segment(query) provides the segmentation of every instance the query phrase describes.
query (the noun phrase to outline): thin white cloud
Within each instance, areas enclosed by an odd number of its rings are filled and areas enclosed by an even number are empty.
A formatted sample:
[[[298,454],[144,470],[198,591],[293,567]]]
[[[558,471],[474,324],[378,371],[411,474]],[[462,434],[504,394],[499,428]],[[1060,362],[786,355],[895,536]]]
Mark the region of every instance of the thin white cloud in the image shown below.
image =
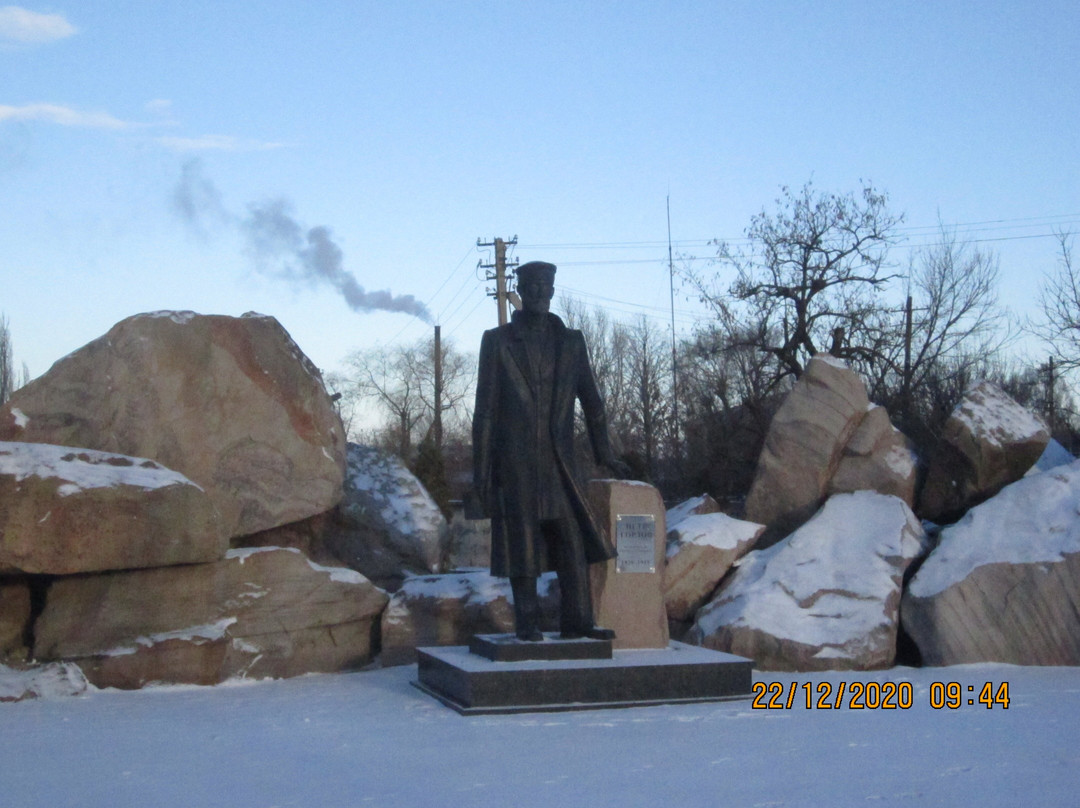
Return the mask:
[[[42,121],[68,127],[111,129],[121,129],[128,128],[133,125],[104,112],[84,112],[60,105],[45,103],[33,103],[20,106],[0,105],[0,123],[7,121]]]
[[[47,43],[68,37],[76,33],[77,29],[61,14],[45,14],[36,12],[17,6],[0,6],[0,42],[4,43],[25,45]]]
[[[284,147],[285,143],[275,142],[267,142],[224,135],[205,135],[200,137],[189,137],[165,136],[156,138],[157,142],[167,148],[180,152],[209,151],[258,151],[275,149]]]
[[[162,118],[157,122],[141,123],[122,120],[106,112],[96,111],[83,111],[62,105],[40,102],[17,106],[0,104],[0,124],[7,122],[43,122],[67,127],[135,131],[178,125],[171,115],[171,101],[156,99],[147,103],[146,110]],[[263,151],[283,148],[288,144],[224,135],[205,135],[200,137],[162,136],[150,138],[157,144],[173,151],[185,153],[211,151],[228,152]]]
[[[159,99],[148,101],[145,105],[145,109],[150,113],[161,116],[171,116],[172,106],[172,101],[168,99]]]

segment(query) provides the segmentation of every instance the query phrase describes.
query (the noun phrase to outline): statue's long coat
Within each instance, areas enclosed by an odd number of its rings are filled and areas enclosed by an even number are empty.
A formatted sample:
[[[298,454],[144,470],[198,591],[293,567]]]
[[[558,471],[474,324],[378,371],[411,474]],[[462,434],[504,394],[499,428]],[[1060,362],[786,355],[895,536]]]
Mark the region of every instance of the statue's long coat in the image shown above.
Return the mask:
[[[537,393],[529,365],[520,317],[515,316],[510,324],[486,331],[482,338],[473,426],[474,484],[478,498],[492,521],[491,573],[500,577],[533,576],[552,566],[538,528],[538,482],[553,475],[540,475],[537,429],[549,429],[561,483],[581,534],[587,562],[596,563],[617,555],[588,507],[586,493],[574,463],[574,401],[580,401],[593,450],[599,463],[611,458],[606,418],[581,331],[568,329],[556,315],[548,314],[555,365],[553,399],[548,423],[537,424]]]

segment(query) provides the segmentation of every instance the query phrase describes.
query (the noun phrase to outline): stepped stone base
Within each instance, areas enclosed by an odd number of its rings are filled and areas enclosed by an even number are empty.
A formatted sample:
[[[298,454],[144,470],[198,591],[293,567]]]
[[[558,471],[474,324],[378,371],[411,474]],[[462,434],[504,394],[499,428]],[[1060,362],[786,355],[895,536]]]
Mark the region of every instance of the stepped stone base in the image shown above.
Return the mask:
[[[473,653],[465,646],[418,648],[418,680],[412,684],[462,714],[546,712],[724,700],[750,696],[752,685],[752,660],[672,641],[665,649],[616,650],[610,659],[553,659],[510,661],[495,661]],[[547,641],[532,646],[565,644]],[[577,644],[581,641],[569,641],[565,645]]]

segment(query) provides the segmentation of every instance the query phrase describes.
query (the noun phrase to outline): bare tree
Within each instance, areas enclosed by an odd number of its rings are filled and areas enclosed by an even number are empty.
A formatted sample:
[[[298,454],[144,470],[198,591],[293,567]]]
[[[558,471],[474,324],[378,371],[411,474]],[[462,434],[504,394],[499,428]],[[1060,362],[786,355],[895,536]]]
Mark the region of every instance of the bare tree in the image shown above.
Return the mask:
[[[619,452],[624,453],[628,447],[626,443],[632,430],[631,418],[632,394],[628,327],[624,323],[613,321],[607,311],[601,307],[589,307],[578,299],[563,293],[559,299],[559,306],[567,326],[582,331],[590,357],[599,392],[604,402],[611,433]]]
[[[564,292],[559,296],[559,307],[566,325],[571,328],[582,331],[601,396],[607,407],[609,422],[617,421],[617,414],[622,408],[620,402],[626,387],[626,360],[620,324],[613,322],[606,310],[598,306],[590,308],[586,304]]]
[[[348,370],[333,379],[348,412],[353,413],[358,405],[373,404],[386,420],[383,427],[395,452],[407,459],[432,426],[435,410],[435,367],[433,339],[424,339],[412,345],[381,347],[353,353],[346,361]],[[475,371],[475,360],[457,351],[449,340],[442,340],[442,388],[441,402],[445,429],[449,431],[466,431],[470,418],[467,402]]]
[[[625,329],[629,351],[631,400],[629,419],[647,475],[651,478],[655,478],[658,449],[665,432],[671,427],[670,412],[672,403],[670,385],[671,379],[670,368],[671,358],[668,348],[667,335],[642,315],[634,325]]]
[[[660,468],[660,459],[670,442],[672,427],[671,356],[667,333],[643,315],[632,323],[613,321],[605,310],[599,307],[591,308],[566,294],[558,302],[567,325],[583,332],[617,452],[638,476],[655,479]]]
[[[1039,301],[1043,316],[1043,321],[1029,324],[1030,329],[1057,352],[1060,370],[1074,370],[1080,366],[1080,269],[1074,264],[1072,254],[1072,233],[1057,232],[1060,253],[1056,270],[1045,276],[1040,288]]]
[[[810,357],[823,350],[845,359],[863,358],[877,340],[870,320],[880,305],[877,294],[895,275],[887,272],[888,249],[896,240],[895,230],[904,218],[888,212],[886,195],[865,183],[859,196],[817,192],[810,181],[797,194],[784,186],[772,212],[763,211],[753,217],[745,234],[750,246],[742,249],[725,242],[717,242],[719,272],[709,277],[694,273],[688,274],[702,301],[712,306],[720,319],[738,319],[754,325],[744,336],[750,345],[775,356],[784,374],[800,377]],[[717,277],[733,268],[737,276],[725,295],[717,289]]]
[[[14,372],[14,364],[10,331],[7,319],[4,315],[0,314],[0,405],[8,400],[12,392],[20,386]]]
[[[910,308],[882,310],[877,315],[881,337],[869,360],[861,364],[873,399],[900,413],[906,427],[915,417],[925,422],[934,408],[926,405],[939,397],[935,392],[954,387],[950,380],[969,378],[972,370],[992,360],[1013,337],[1007,312],[997,304],[999,262],[995,254],[958,240],[954,231],[941,224],[939,242],[913,254],[909,268]],[[923,410],[916,417],[913,410]]]
[[[707,491],[719,498],[736,498],[748,491],[770,421],[792,381],[792,376],[785,373],[775,356],[753,347],[749,332],[756,326],[727,321],[714,323],[697,331],[692,338],[683,342],[680,351],[680,408],[685,450],[681,481],[686,488],[685,495]]]

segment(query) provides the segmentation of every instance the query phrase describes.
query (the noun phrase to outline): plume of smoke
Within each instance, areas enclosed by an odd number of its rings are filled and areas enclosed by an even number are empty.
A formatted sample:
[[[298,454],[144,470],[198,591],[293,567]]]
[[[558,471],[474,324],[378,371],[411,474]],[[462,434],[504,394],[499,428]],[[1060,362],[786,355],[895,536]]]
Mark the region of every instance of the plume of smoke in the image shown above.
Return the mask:
[[[329,227],[317,226],[307,229],[296,220],[287,201],[283,199],[249,205],[247,217],[237,218],[224,208],[219,191],[203,173],[201,161],[194,159],[186,162],[172,197],[172,207],[179,217],[192,228],[202,233],[209,222],[223,223],[236,229],[245,240],[258,270],[277,269],[277,274],[289,279],[328,284],[334,288],[354,311],[367,312],[379,310],[409,314],[430,323],[431,315],[424,305],[412,295],[394,295],[387,290],[367,291],[344,266],[344,253],[333,239]]]
[[[217,223],[231,223],[234,219],[226,212],[221,199],[221,194],[213,183],[203,175],[201,161],[196,158],[185,162],[182,167],[181,178],[174,189],[171,199],[171,206],[174,212],[191,228],[205,236],[205,226],[211,222]]]
[[[338,291],[353,310],[364,312],[379,310],[406,313],[430,323],[430,315],[424,305],[412,295],[394,295],[385,290],[368,292],[343,265],[343,252],[333,239],[328,227],[318,226],[305,230],[293,216],[286,200],[280,199],[266,203],[249,205],[249,215],[238,224],[261,265],[276,264],[285,276],[297,280],[308,280],[328,283]]]

